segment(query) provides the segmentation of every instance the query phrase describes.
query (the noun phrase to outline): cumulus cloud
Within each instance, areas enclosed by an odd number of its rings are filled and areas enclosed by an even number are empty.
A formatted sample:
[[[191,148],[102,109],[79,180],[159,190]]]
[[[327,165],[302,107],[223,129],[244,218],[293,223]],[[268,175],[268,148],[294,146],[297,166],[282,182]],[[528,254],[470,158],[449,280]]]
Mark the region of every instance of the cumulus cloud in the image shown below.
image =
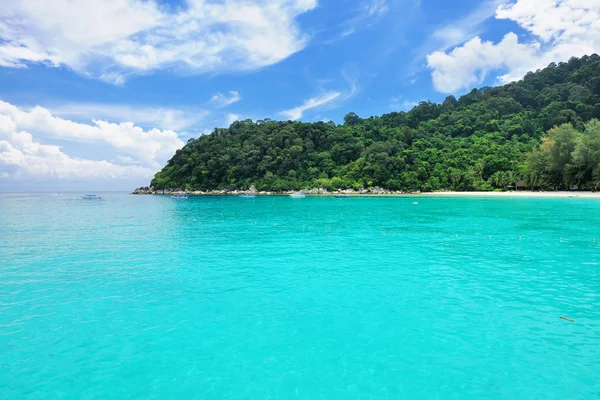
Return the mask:
[[[596,0],[518,0],[515,4],[501,5],[497,8],[496,18],[512,20],[545,42],[556,40],[567,40],[571,38],[578,38],[584,35],[593,34],[596,40],[600,27],[599,19],[600,7],[600,1]]]
[[[241,100],[240,94],[236,91],[229,91],[227,96],[220,93],[215,94],[211,99],[211,103],[215,104],[218,107],[222,108],[232,104]]]
[[[504,71],[496,77],[500,83],[506,83],[520,78],[530,71],[542,68],[552,62],[565,61],[571,57],[594,53],[600,51],[600,0],[518,0],[514,3],[499,6],[496,11],[496,18],[514,21],[521,27],[529,32],[531,36],[530,40],[521,41],[515,33],[510,32],[498,43],[483,41],[477,36],[449,52],[441,51],[435,52],[427,56],[428,65],[432,72],[433,83],[437,91],[451,93],[480,84],[493,71]]]
[[[438,91],[445,93],[451,93],[461,89],[472,87],[482,82],[490,71],[502,68],[508,69],[509,73],[499,78],[501,82],[508,82],[515,76],[522,76],[528,71],[528,67],[535,63],[539,53],[539,44],[519,44],[517,36],[513,33],[509,33],[497,44],[487,41],[482,41],[478,36],[461,46],[454,49],[450,53],[438,52],[431,54],[428,58],[429,66],[433,69],[432,76],[435,87]]]
[[[148,179],[155,171],[147,167],[132,165],[119,165],[103,160],[99,161],[73,158],[62,152],[59,146],[45,145],[35,141],[32,135],[23,131],[19,132],[7,130],[7,125],[4,125],[6,116],[0,116],[0,178],[7,180],[17,180],[30,178],[50,180],[103,179]]]
[[[130,122],[117,124],[94,119],[93,124],[82,124],[54,116],[46,109],[38,106],[30,110],[25,110],[6,102],[0,101],[0,171],[5,179],[11,178],[18,179],[27,177],[45,179],[103,178],[108,179],[135,178],[146,180],[152,176],[183,143],[174,131],[154,129],[146,131]],[[62,147],[47,143],[57,139],[63,143],[76,142],[108,147],[113,158],[121,162],[108,161],[100,155],[94,160],[69,156]]]
[[[25,67],[29,63],[43,63],[54,66],[65,65],[81,73],[104,79],[117,84],[122,83],[128,74],[170,67],[180,68],[193,72],[233,70],[251,70],[276,63],[303,48],[309,39],[300,30],[295,17],[316,8],[316,0],[224,0],[209,2],[202,0],[188,0],[180,10],[169,9],[153,0],[22,0],[5,2],[0,9],[0,65],[7,67]]]

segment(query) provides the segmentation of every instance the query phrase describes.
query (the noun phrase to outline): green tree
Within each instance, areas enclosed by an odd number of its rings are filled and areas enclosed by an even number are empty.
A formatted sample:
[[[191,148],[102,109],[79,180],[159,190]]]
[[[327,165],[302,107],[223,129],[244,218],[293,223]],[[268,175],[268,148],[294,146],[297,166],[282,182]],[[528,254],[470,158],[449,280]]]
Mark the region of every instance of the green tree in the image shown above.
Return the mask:
[[[261,190],[283,190],[318,187],[333,188],[378,186],[398,190],[425,190],[448,189],[464,190],[500,188],[516,184],[517,179],[524,179],[528,186],[539,188],[597,188],[600,182],[600,123],[593,118],[600,118],[600,56],[591,55],[550,66],[534,73],[529,73],[520,81],[494,88],[475,89],[458,99],[450,96],[441,104],[423,101],[407,112],[397,112],[365,118],[349,112],[345,117],[343,125],[327,122],[274,121],[269,119],[236,121],[227,128],[216,128],[210,133],[188,141],[155,176],[150,184],[157,189],[185,188],[190,190],[241,189],[254,185]]]

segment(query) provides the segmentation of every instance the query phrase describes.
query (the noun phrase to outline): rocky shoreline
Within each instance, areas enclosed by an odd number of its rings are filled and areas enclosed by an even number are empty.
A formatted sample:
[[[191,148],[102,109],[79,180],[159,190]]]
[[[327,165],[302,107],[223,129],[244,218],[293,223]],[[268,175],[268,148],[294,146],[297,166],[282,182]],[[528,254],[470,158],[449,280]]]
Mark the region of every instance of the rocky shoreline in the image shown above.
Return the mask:
[[[411,196],[434,197],[512,197],[524,198],[528,197],[533,198],[589,198],[600,199],[600,192],[580,191],[533,191],[529,190],[507,191],[480,191],[462,192],[452,191],[418,192],[394,191],[373,187],[375,188],[357,190],[351,189],[341,189],[333,191],[329,191],[323,188],[304,189],[305,195],[320,196],[334,196],[338,195],[353,196]],[[161,195],[184,194],[190,196],[237,196],[251,193],[260,196],[287,196],[298,191],[258,191],[253,187],[249,190],[231,190],[193,191],[186,191],[179,189],[155,189],[151,187],[141,187],[134,190],[131,194],[142,195]]]
[[[233,195],[239,195],[251,193],[257,195],[289,195],[298,191],[257,191],[253,186],[248,190],[227,190],[195,191],[183,190],[179,188],[165,189],[156,189],[152,187],[143,187],[137,188],[130,194],[141,195],[163,195],[182,194],[196,196]],[[303,189],[304,193],[307,195],[363,195],[373,194],[382,195],[407,194],[412,194],[409,192],[388,190],[376,187],[366,189],[362,188],[358,190],[350,189],[340,189],[333,191],[329,191],[323,188]]]

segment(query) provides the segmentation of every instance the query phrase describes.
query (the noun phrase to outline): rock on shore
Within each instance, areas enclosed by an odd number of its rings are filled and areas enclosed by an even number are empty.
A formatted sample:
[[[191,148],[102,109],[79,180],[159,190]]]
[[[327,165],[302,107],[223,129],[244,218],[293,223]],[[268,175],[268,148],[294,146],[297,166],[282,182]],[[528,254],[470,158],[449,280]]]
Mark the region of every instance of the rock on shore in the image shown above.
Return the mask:
[[[257,191],[253,184],[249,190],[226,190],[226,189],[206,191],[195,191],[183,190],[180,188],[174,188],[156,189],[153,187],[140,187],[135,189],[131,194],[142,195],[167,194],[207,195],[237,195],[244,194],[249,192],[261,195],[288,195],[297,191]],[[305,194],[310,195],[320,195],[343,194],[349,195],[372,194],[378,194],[382,195],[391,194],[401,194],[405,192],[401,191],[395,191],[387,190],[376,186],[368,189],[362,188],[357,190],[353,189],[340,189],[331,192],[324,188],[320,188],[304,189]]]

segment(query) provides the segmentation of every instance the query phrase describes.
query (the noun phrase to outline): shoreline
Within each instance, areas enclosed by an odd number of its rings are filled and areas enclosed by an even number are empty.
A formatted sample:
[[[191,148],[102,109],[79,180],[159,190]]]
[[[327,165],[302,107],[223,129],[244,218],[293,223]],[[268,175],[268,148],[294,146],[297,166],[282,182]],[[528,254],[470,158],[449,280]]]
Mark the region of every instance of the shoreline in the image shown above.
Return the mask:
[[[549,192],[523,191],[497,192],[457,192],[452,191],[448,192],[439,192],[421,193],[420,195],[424,197],[499,197],[532,198],[596,198],[600,199],[600,192],[588,192],[590,191],[574,192],[563,191]]]
[[[600,199],[600,192],[591,192],[587,191],[575,192],[562,191],[550,192],[522,191],[498,192],[492,192],[474,191],[470,192],[448,191],[441,191],[437,192],[405,193],[340,193],[336,192],[322,193],[306,193],[306,197],[332,197],[336,196],[359,197],[402,197],[413,198],[417,197],[426,198],[438,198],[442,197],[453,198],[555,198],[575,198]],[[192,197],[213,196],[240,196],[245,193],[194,193],[184,193]],[[289,193],[265,192],[267,193],[255,193],[256,197],[267,196],[289,196]],[[131,193],[131,194],[154,195],[170,195],[174,193],[179,193],[183,194],[184,192],[174,192],[172,193]]]

